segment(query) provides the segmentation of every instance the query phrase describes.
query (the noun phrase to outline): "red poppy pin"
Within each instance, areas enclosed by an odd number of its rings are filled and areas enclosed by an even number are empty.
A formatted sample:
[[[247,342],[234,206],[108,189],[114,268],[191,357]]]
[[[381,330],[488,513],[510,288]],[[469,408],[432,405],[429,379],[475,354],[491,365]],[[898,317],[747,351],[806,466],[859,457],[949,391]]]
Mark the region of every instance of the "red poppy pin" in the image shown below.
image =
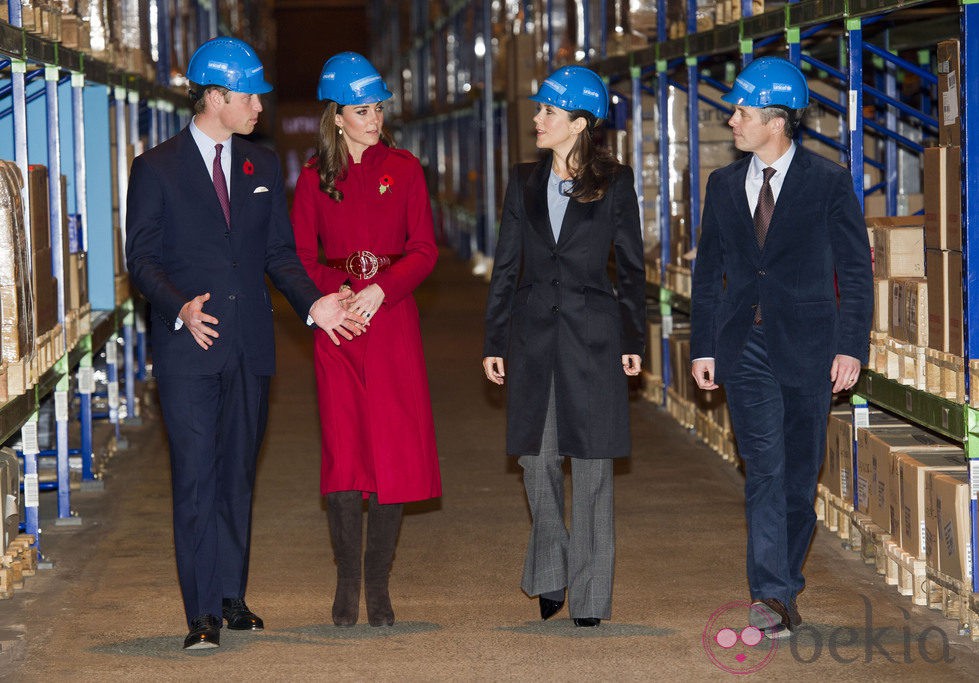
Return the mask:
[[[247,175],[253,175],[255,170],[254,166],[247,157],[243,164],[243,172]]]
[[[379,180],[379,185],[378,192],[382,195],[389,191],[393,185],[393,179],[387,174],[383,174]]]

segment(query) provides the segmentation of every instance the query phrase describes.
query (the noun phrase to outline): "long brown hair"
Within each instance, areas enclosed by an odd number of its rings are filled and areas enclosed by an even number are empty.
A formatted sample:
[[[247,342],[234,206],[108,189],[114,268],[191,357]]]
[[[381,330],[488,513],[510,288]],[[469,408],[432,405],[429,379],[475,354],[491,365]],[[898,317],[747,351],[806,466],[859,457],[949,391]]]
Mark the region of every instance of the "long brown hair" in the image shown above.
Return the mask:
[[[343,106],[332,100],[327,100],[320,122],[315,164],[320,178],[320,190],[338,202],[343,201],[343,193],[336,186],[336,182],[346,175],[349,151],[335,119],[336,115],[342,112]],[[393,148],[395,142],[382,126],[381,135],[381,142]]]
[[[617,171],[619,164],[607,147],[598,145],[592,135],[599,121],[592,113],[582,110],[569,111],[571,121],[584,117],[587,122],[587,126],[578,137],[567,158],[567,166],[572,175],[573,181],[570,196],[581,202],[588,202],[600,200],[605,196],[611,180]]]

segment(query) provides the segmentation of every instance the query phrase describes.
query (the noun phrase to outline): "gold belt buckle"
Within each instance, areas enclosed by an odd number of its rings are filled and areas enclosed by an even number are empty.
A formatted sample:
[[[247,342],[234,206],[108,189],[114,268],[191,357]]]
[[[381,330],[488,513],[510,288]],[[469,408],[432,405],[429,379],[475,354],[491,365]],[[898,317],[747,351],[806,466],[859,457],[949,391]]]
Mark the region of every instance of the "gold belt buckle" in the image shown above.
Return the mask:
[[[369,251],[364,250],[354,252],[346,259],[346,270],[352,276],[362,280],[370,279],[377,274],[379,267],[379,262],[378,257]]]

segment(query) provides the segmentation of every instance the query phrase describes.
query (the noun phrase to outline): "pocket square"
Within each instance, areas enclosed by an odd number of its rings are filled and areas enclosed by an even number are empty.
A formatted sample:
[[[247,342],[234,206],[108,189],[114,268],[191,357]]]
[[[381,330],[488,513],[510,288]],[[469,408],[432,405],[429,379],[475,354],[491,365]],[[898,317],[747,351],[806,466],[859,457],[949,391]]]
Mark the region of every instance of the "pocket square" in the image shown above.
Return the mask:
[[[259,186],[252,192],[254,193],[258,193],[269,192],[269,188],[268,188],[264,186]]]

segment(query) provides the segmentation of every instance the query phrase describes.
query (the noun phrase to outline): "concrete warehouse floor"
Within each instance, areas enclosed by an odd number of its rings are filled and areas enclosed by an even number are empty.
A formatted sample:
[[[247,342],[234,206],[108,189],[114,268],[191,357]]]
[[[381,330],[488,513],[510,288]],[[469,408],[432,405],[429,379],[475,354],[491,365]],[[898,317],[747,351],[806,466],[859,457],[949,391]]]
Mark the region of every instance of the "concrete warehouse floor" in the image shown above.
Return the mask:
[[[29,579],[13,600],[0,602],[0,678],[15,680],[365,680],[720,680],[753,669],[764,678],[816,680],[974,680],[979,666],[979,647],[956,634],[955,624],[901,596],[828,532],[819,530],[807,566],[809,587],[798,603],[808,626],[794,640],[720,649],[710,637],[723,625],[743,628],[745,598],[742,476],[656,407],[638,400],[633,405],[634,457],[616,470],[617,558],[613,619],[596,629],[574,629],[565,610],[550,622],[539,622],[536,602],[520,593],[519,584],[529,520],[518,468],[504,456],[503,393],[484,380],[480,367],[482,302],[487,288],[450,254],[444,252],[438,268],[419,293],[445,493],[441,500],[413,506],[405,519],[391,583],[398,623],[392,628],[335,629],[329,619],[335,574],[323,502],[318,494],[319,442],[310,335],[280,297],[277,303],[279,374],[274,380],[270,422],[258,476],[248,602],[267,622],[265,632],[223,632],[219,650],[182,652],[185,629],[172,550],[168,456],[151,385],[144,394],[143,426],[125,428],[131,447],[113,459],[103,492],[74,492],[73,505],[83,519],[82,528],[44,527],[43,549],[56,566]]]

